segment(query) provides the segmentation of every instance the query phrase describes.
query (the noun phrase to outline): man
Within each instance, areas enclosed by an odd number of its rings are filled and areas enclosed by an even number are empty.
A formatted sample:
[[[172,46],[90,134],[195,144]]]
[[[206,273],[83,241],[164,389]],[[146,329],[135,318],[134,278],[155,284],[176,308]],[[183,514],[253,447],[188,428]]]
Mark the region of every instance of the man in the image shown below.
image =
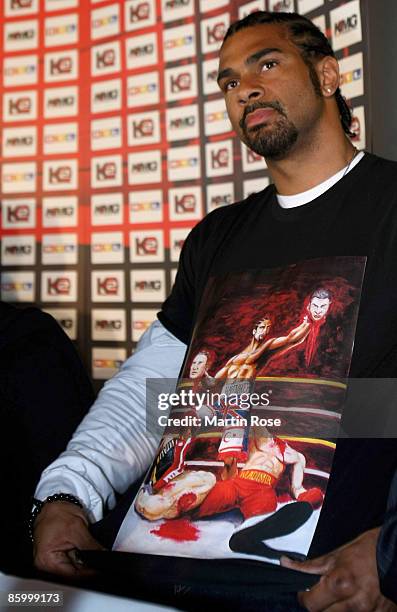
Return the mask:
[[[31,498],[44,468],[64,450],[73,432],[94,401],[94,394],[87,374],[71,341],[52,317],[36,308],[18,308],[0,301],[0,405],[2,440],[0,451],[1,475],[1,488],[4,500],[8,499],[12,503],[4,503],[1,533],[0,570],[9,573],[30,574],[32,550],[27,530],[27,523],[31,509]]]
[[[146,336],[132,362],[109,384],[62,457],[45,471],[36,495],[42,500],[56,489],[75,494],[86,509],[64,502],[46,503],[35,522],[36,563],[39,568],[71,575],[80,573],[66,555],[73,547],[85,548],[98,546],[88,533],[87,520],[101,517],[101,507],[114,504],[114,487],[121,491],[147,466],[155,446],[136,434],[137,423],[143,418],[136,402],[130,418],[136,423],[132,430],[126,417],[129,404],[138,398],[130,397],[126,382],[146,375],[141,365],[150,353],[149,373],[153,374],[153,357],[167,346],[167,354],[158,370],[163,376],[176,371],[183,358],[182,344],[188,344],[195,323],[193,314],[201,299],[208,277],[255,268],[289,266],[303,259],[337,257],[358,256],[367,258],[359,318],[350,372],[352,376],[396,376],[395,351],[397,323],[397,269],[396,165],[368,154],[358,154],[346,137],[352,117],[340,93],[338,64],[325,36],[309,21],[295,14],[256,12],[230,27],[220,53],[219,82],[234,129],[246,144],[265,158],[275,184],[242,203],[214,211],[195,227],[185,243],[175,286],[158,317],[166,332],[156,324]],[[397,463],[396,445],[389,440],[340,440],[337,445],[332,471],[317,529],[309,553],[311,560],[298,564],[284,559],[284,565],[323,575],[315,587],[301,596],[301,603],[310,610],[391,610],[391,605],[380,593],[375,558],[376,544],[391,478]],[[89,433],[97,423],[95,445]],[[121,410],[121,391],[127,397]],[[122,419],[124,429],[113,422]],[[152,354],[148,344],[157,344]],[[139,454],[134,448],[139,439]],[[375,483],[369,492],[368,483]]]
[[[287,465],[291,465],[291,491],[293,498],[299,501],[309,501],[314,506],[321,505],[323,497],[319,489],[307,489],[303,487],[305,460],[304,455],[282,440],[268,435],[260,435],[256,430],[250,441],[248,459],[237,476],[230,480],[218,481],[201,504],[196,516],[200,518],[229,510],[236,507],[240,508],[245,519],[257,515],[275,511],[277,506],[277,499],[275,487]]]
[[[305,348],[305,355],[306,365],[310,366],[314,355],[317,343],[318,336],[320,329],[325,322],[326,317],[329,311],[331,304],[331,296],[330,292],[323,288],[319,288],[312,293],[307,309],[311,324]]]
[[[257,323],[252,332],[253,337],[248,345],[241,352],[229,359],[225,365],[215,374],[215,379],[220,378],[226,380],[222,392],[229,396],[235,393],[249,393],[251,387],[250,383],[240,383],[241,378],[254,382],[258,368],[262,368],[273,357],[280,356],[307,341],[306,360],[309,366],[314,353],[319,327],[324,323],[331,303],[330,292],[321,288],[312,293],[307,309],[308,314],[304,316],[303,321],[286,335],[276,338],[267,338],[271,325],[271,321],[267,315]],[[219,458],[224,461],[224,468],[221,479],[226,480],[236,475],[237,471],[237,460],[246,460],[247,456],[248,432],[248,427],[232,427],[225,430],[219,448]],[[247,416],[249,409],[236,411],[243,418]]]
[[[193,510],[204,500],[208,493],[215,485],[216,479],[215,475],[208,471],[200,470],[186,470],[184,469],[178,472],[174,471],[175,475],[166,482],[159,480],[153,488],[145,486],[140,490],[135,503],[135,507],[138,513],[150,521],[155,521],[162,518],[167,519],[173,519]],[[159,485],[156,490],[157,483]]]
[[[263,367],[272,357],[282,354],[300,345],[309,337],[309,350],[305,351],[311,358],[307,358],[307,365],[309,365],[314,352],[319,329],[324,323],[331,304],[331,295],[329,291],[323,288],[319,288],[312,293],[307,307],[307,314],[299,325],[290,331],[287,335],[276,338],[267,338],[271,325],[271,321],[267,315],[257,323],[253,329],[251,342],[241,352],[229,359],[225,365],[215,374],[215,378],[234,379],[254,379],[258,369]]]
[[[241,352],[229,359],[225,365],[216,373],[215,378],[228,379],[254,379],[258,368],[262,366],[263,362],[276,355],[287,351],[295,347],[304,342],[310,331],[310,325],[306,316],[303,322],[298,326],[292,330],[285,336],[277,338],[266,338],[269,332],[271,325],[270,319],[266,316],[257,323],[252,332],[253,337],[250,342]]]

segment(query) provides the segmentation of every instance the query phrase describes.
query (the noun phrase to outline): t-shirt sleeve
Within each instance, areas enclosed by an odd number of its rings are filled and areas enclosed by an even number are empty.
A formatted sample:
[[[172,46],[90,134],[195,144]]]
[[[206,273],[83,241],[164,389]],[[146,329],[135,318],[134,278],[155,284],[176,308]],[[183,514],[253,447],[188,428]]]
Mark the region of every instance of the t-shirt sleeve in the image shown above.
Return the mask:
[[[189,234],[182,249],[176,279],[170,294],[162,305],[162,309],[157,315],[161,323],[176,337],[182,342],[188,345],[190,341],[193,322],[197,288],[196,286],[197,264],[197,248],[195,241],[196,227]]]

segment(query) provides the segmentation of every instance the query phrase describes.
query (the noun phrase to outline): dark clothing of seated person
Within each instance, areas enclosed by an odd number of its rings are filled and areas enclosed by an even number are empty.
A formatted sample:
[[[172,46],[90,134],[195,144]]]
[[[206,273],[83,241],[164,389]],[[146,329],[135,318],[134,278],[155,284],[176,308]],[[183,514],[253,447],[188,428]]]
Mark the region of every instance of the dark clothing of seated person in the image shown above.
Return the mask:
[[[1,451],[1,489],[3,497],[3,517],[1,525],[0,571],[28,575],[32,566],[32,552],[28,534],[27,523],[32,506],[32,497],[40,475],[44,468],[55,459],[66,446],[77,426],[95,398],[89,378],[71,341],[52,317],[36,308],[19,309],[0,301],[0,401],[2,438]]]

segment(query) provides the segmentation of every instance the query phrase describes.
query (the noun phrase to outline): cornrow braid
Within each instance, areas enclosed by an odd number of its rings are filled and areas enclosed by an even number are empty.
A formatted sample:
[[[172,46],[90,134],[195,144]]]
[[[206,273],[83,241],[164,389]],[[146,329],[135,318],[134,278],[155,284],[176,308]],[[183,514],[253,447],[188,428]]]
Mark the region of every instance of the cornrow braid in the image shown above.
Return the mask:
[[[335,93],[335,97],[337,104],[338,108],[343,129],[348,136],[353,137],[356,135],[351,131],[352,117],[352,113],[350,108],[348,105],[346,100],[342,94],[339,86]]]
[[[321,96],[321,90],[317,74],[314,68],[313,62],[313,58],[329,56],[336,58],[334,52],[327,38],[315,24],[303,16],[296,13],[257,11],[230,25],[224,38],[224,42],[234,34],[244,28],[262,24],[281,24],[285,26],[290,37],[290,39],[301,52],[302,58],[308,67],[312,82],[317,93]],[[343,130],[348,136],[355,136],[351,131],[352,116],[351,110],[341,92],[339,86],[335,92],[335,98],[337,105]]]

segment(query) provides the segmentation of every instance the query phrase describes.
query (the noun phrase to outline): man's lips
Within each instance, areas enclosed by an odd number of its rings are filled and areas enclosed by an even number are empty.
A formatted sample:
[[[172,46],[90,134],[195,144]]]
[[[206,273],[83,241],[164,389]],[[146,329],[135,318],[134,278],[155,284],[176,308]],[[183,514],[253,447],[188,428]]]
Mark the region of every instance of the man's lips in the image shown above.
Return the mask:
[[[249,128],[262,124],[267,122],[276,111],[272,108],[260,108],[248,114],[245,121],[246,127]]]

